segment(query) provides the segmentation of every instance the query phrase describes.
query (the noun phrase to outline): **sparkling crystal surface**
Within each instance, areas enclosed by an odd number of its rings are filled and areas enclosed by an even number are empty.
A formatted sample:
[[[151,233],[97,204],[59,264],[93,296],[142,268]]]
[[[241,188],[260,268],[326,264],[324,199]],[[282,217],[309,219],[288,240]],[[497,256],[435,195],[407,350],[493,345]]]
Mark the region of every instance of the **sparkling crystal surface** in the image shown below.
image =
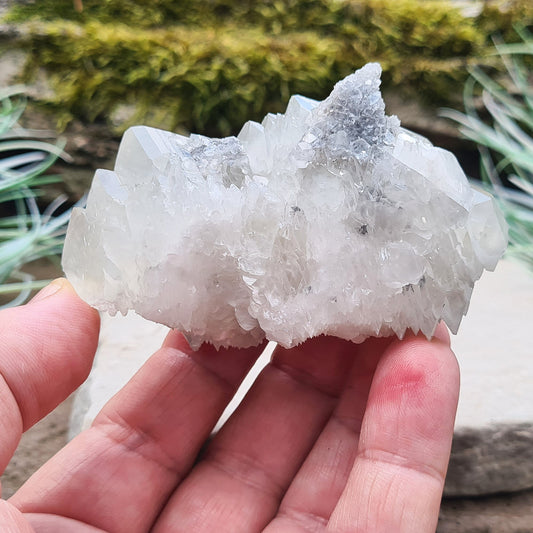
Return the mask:
[[[441,319],[455,332],[467,309],[473,286],[485,268],[493,271],[507,244],[506,226],[491,197],[472,188],[454,156],[401,127],[397,117],[387,117],[379,89],[381,68],[371,63],[337,84],[329,97],[321,103],[301,96],[292,96],[285,114],[267,115],[262,123],[247,122],[237,137],[213,139],[198,135],[185,136],[142,126],[132,127],[123,136],[114,171],[97,170],[85,209],[75,209],[69,227],[63,257],[64,272],[82,297],[100,310],[125,313],[130,309],[149,319],[183,331],[194,347],[207,340],[217,346],[250,346],[266,338],[289,347],[319,334],[330,334],[358,342],[369,336],[402,335],[409,329],[430,336]]]

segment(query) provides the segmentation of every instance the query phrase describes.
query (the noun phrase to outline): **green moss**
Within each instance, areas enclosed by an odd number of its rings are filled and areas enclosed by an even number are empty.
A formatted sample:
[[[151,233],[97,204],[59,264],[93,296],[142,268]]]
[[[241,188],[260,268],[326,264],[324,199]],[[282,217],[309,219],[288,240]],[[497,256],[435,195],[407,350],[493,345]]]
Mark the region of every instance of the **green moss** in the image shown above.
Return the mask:
[[[444,1],[388,0],[267,0],[261,3],[250,0],[169,1],[84,0],[82,14],[74,10],[72,0],[41,0],[31,4],[18,6],[10,15],[12,20],[40,19],[21,26],[24,34],[20,44],[30,53],[26,72],[30,74],[43,67],[49,75],[56,95],[42,103],[58,113],[63,124],[73,116],[85,120],[106,120],[123,104],[134,106],[134,113],[121,129],[134,121],[213,134],[235,132],[246,119],[261,118],[266,112],[282,110],[290,93],[302,93],[319,99],[327,95],[335,81],[369,61],[379,61],[384,69],[384,85],[397,87],[405,96],[415,95],[437,105],[449,103],[460,96],[457,89],[466,80],[468,63],[478,62],[484,51],[491,16],[486,6],[482,29]]]
[[[533,2],[530,0],[513,0],[501,1],[489,0],[484,3],[483,10],[477,18],[477,24],[480,30],[489,37],[496,35],[502,40],[507,43],[516,42],[520,40],[515,30],[516,26],[529,27],[533,26]]]
[[[74,8],[72,0],[40,0],[15,6],[8,18],[18,22],[29,20],[68,20],[80,23],[100,22],[106,24],[124,24],[134,27],[148,28],[181,25],[192,27],[214,27],[227,24],[252,26],[269,33],[276,34],[297,31],[314,31],[321,35],[331,35],[337,38],[357,36],[377,31],[376,37],[409,47],[435,46],[445,53],[463,53],[470,50],[472,40],[478,39],[473,25],[446,1],[386,0],[361,1],[347,0],[266,0],[260,3],[253,0],[208,0],[201,2],[197,0],[166,1],[126,0],[83,0],[84,10],[79,14]]]
[[[55,98],[46,103],[58,111],[87,120],[103,119],[118,105],[123,103],[136,104],[137,110],[131,121],[144,120],[151,108],[165,109],[169,126],[199,131],[229,133],[251,117],[260,117],[268,109],[277,110],[292,92],[305,92],[312,97],[321,97],[342,74],[338,60],[343,55],[339,43],[330,39],[317,40],[313,34],[302,33],[276,40],[257,30],[226,29],[222,31],[181,28],[140,32],[122,26],[91,23],[82,28],[74,23],[52,23],[39,32],[31,30],[26,45],[34,51],[29,71],[38,65],[46,65],[55,90]],[[354,57],[355,63],[361,63],[361,58]]]

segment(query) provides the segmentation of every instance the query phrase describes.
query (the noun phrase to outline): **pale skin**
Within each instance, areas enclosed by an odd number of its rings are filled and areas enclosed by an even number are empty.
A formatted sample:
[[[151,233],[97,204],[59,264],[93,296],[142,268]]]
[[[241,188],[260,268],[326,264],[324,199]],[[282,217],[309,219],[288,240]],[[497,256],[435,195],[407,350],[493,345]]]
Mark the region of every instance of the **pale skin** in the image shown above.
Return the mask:
[[[79,435],[38,471],[9,501],[0,500],[0,531],[7,533],[142,533],[146,532],[289,533],[319,532],[352,533],[434,533],[449,455],[459,388],[459,373],[444,326],[431,341],[410,334],[404,339],[371,339],[359,345],[331,337],[318,337],[290,350],[279,348],[235,414],[213,439],[206,442],[216,421],[262,348],[214,350],[206,344],[194,353],[180,334],[171,331],[163,345],[133,378],[101,411],[91,428]],[[27,305],[0,312],[0,472],[6,467],[22,434],[77,388],[89,373],[98,340],[99,314],[79,299],[67,281],[58,279]]]

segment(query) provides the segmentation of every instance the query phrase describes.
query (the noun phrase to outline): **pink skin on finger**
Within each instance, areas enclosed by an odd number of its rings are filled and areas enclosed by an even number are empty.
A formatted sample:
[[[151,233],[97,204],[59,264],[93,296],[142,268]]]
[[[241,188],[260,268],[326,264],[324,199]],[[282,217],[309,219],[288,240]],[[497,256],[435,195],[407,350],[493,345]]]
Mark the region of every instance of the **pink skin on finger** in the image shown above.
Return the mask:
[[[328,530],[338,533],[351,532],[407,532],[427,533],[435,531],[446,470],[450,452],[459,386],[458,365],[447,343],[436,338],[429,342],[418,337],[411,337],[402,342],[396,341],[389,346],[378,366],[370,392],[355,463],[345,489],[330,519]]]
[[[5,467],[17,445],[21,434],[58,405],[85,380],[91,368],[98,340],[99,324],[99,314],[79,298],[66,280],[60,278],[44,289],[27,305],[0,311],[0,471]]]

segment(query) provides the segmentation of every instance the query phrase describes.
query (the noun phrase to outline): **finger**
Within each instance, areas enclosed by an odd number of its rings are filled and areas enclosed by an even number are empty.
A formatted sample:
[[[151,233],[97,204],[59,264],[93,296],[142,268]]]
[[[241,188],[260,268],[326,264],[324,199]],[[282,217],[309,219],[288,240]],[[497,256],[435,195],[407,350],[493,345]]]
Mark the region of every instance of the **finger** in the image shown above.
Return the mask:
[[[29,524],[21,513],[9,503],[4,500],[0,500],[0,531],[3,533],[35,533],[34,529]]]
[[[19,441],[21,434],[53,409],[85,380],[90,370],[98,339],[99,319],[98,313],[79,298],[66,280],[60,279],[53,282],[44,289],[27,305],[0,311],[0,471],[4,470]]]
[[[175,486],[189,471],[200,449],[240,382],[261,352],[264,346],[247,349],[222,349],[218,351],[206,344],[196,352],[192,351],[181,334],[171,333],[162,349],[155,353],[132,379],[103,409],[90,429],[80,435],[33,476],[11,500],[24,512],[63,515],[106,531],[131,533],[148,531]]]
[[[358,348],[358,355],[338,404],[323,431],[292,482],[282,502],[275,518],[265,530],[265,533],[287,533],[309,531],[321,531],[327,523],[345,486],[353,464],[359,441],[359,434],[366,406],[367,398],[376,366],[385,348],[392,342],[392,338],[369,339]]]
[[[265,533],[284,533],[320,530],[324,529],[346,484],[357,450],[361,425],[374,372],[382,354],[394,337],[376,339],[371,337],[360,348],[359,355],[338,405],[302,467],[291,484],[282,502],[276,518],[266,528]],[[449,343],[449,337],[446,328],[439,326],[436,335]]]
[[[43,514],[25,514],[21,516],[32,526],[31,533],[110,533],[103,530],[63,516]]]
[[[442,333],[430,342],[422,338],[411,336],[403,341],[396,341],[389,346],[379,364],[374,377],[363,422],[358,450],[353,468],[344,491],[330,519],[328,530],[336,532],[371,531],[377,533],[394,531],[399,533],[415,531],[421,533],[435,531],[446,470],[449,456],[459,389],[459,376],[457,363],[447,343],[442,341]]]
[[[279,503],[291,480],[302,463],[330,415],[345,382],[357,351],[356,344],[330,337],[318,337],[290,350],[278,348],[274,354],[272,363],[265,368],[237,411],[208,446],[205,456],[171,498],[155,527],[154,532],[220,532],[229,531],[233,533],[261,531],[276,513]]]

